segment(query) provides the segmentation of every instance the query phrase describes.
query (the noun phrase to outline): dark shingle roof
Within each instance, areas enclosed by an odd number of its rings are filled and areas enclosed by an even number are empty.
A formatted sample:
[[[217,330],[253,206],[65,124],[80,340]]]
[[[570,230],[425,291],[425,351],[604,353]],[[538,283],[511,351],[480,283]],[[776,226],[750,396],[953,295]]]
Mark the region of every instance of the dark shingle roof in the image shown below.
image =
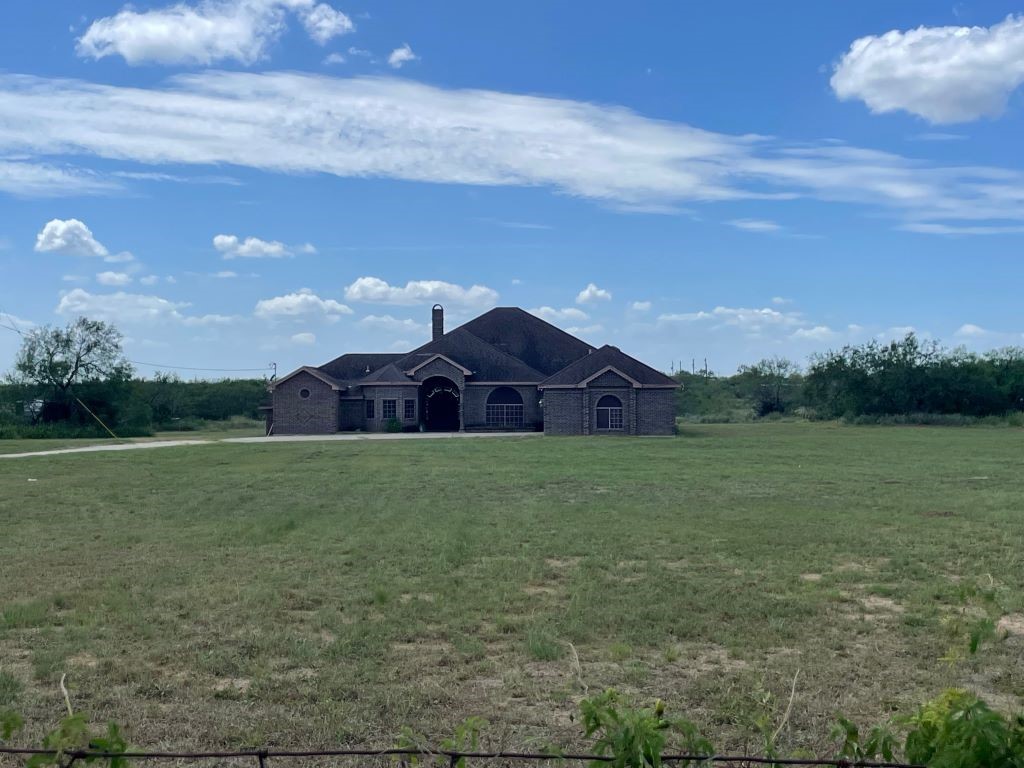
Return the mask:
[[[549,376],[564,368],[572,362],[588,354],[594,347],[549,323],[517,307],[498,307],[460,326],[475,336],[520,360],[528,366]]]
[[[367,374],[377,370],[403,357],[405,353],[348,353],[322,365],[318,369],[339,381],[350,382],[364,378]]]
[[[390,383],[403,383],[416,384],[419,383],[409,378],[404,371],[400,367],[393,363],[389,363],[359,380],[357,384]]]
[[[678,386],[677,382],[665,374],[660,372],[624,353],[615,346],[606,345],[590,354],[581,358],[541,382],[541,387],[577,385],[608,367],[613,367],[643,386],[661,387]]]
[[[472,372],[474,381],[510,381],[539,382],[546,374],[531,367],[502,349],[483,340],[467,330],[468,323],[433,341],[429,342],[401,359],[395,365],[406,371],[414,368],[437,354],[441,354],[466,368]]]

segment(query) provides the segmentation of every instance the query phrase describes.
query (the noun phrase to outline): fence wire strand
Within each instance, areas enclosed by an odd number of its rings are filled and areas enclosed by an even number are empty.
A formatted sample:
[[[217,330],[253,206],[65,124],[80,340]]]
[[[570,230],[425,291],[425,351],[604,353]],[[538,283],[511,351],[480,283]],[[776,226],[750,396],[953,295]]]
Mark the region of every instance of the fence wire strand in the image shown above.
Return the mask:
[[[609,763],[616,759],[611,755],[506,752],[475,752],[391,748],[378,750],[368,749],[295,750],[258,749],[227,751],[167,752],[145,751],[108,752],[69,750],[62,753],[68,760],[67,766],[79,760],[119,758],[134,760],[251,760],[259,768],[269,768],[275,761],[296,760],[311,758],[365,758],[380,757],[429,759],[434,758],[448,758],[449,768],[455,768],[460,761],[482,761],[518,763],[558,762],[567,761]],[[729,766],[820,766],[834,768],[926,768],[915,764],[880,761],[857,761],[839,758],[775,758],[747,755],[700,755],[672,754],[661,756],[661,762],[670,765],[684,763]],[[29,756],[36,755],[57,756],[57,750],[10,747],[0,747],[0,754]]]

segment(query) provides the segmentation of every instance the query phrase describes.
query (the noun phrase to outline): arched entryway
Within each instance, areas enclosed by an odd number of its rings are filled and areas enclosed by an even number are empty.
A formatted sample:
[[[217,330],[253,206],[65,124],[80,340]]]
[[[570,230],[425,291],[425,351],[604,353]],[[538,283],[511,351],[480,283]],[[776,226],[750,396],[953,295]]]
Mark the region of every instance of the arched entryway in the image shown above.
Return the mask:
[[[436,376],[424,381],[420,389],[421,393],[421,412],[423,416],[423,427],[428,431],[458,431],[460,427],[460,406],[461,394],[457,385],[446,377]]]

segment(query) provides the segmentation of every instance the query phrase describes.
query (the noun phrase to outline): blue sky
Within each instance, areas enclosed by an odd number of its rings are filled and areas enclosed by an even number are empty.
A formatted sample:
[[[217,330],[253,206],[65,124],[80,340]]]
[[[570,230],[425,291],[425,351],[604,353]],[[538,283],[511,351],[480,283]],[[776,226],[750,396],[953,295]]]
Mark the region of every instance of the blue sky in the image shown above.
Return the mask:
[[[1019,138],[1024,132],[1024,7],[1010,3],[860,2],[579,4],[561,3],[357,3],[335,0],[184,0],[180,3],[53,0],[11,5],[0,38],[0,320],[23,329],[89,313],[121,327],[131,360],[194,368],[289,368],[323,362],[343,352],[409,349],[427,339],[430,305],[445,304],[449,327],[495,305],[521,305],[594,343],[611,343],[664,369],[705,359],[719,372],[774,354],[805,361],[811,351],[900,335],[908,329],[974,350],[1024,343],[1021,287],[1024,282],[1024,165]],[[10,368],[20,338],[0,328],[0,370]]]

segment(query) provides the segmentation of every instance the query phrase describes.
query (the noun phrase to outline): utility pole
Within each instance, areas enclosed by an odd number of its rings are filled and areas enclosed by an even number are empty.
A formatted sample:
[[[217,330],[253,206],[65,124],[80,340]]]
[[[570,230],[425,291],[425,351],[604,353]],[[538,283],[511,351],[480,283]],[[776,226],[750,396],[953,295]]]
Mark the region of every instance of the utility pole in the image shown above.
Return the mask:
[[[277,376],[277,362],[269,362],[268,367],[272,369],[273,372],[270,380],[272,381],[276,380]]]

